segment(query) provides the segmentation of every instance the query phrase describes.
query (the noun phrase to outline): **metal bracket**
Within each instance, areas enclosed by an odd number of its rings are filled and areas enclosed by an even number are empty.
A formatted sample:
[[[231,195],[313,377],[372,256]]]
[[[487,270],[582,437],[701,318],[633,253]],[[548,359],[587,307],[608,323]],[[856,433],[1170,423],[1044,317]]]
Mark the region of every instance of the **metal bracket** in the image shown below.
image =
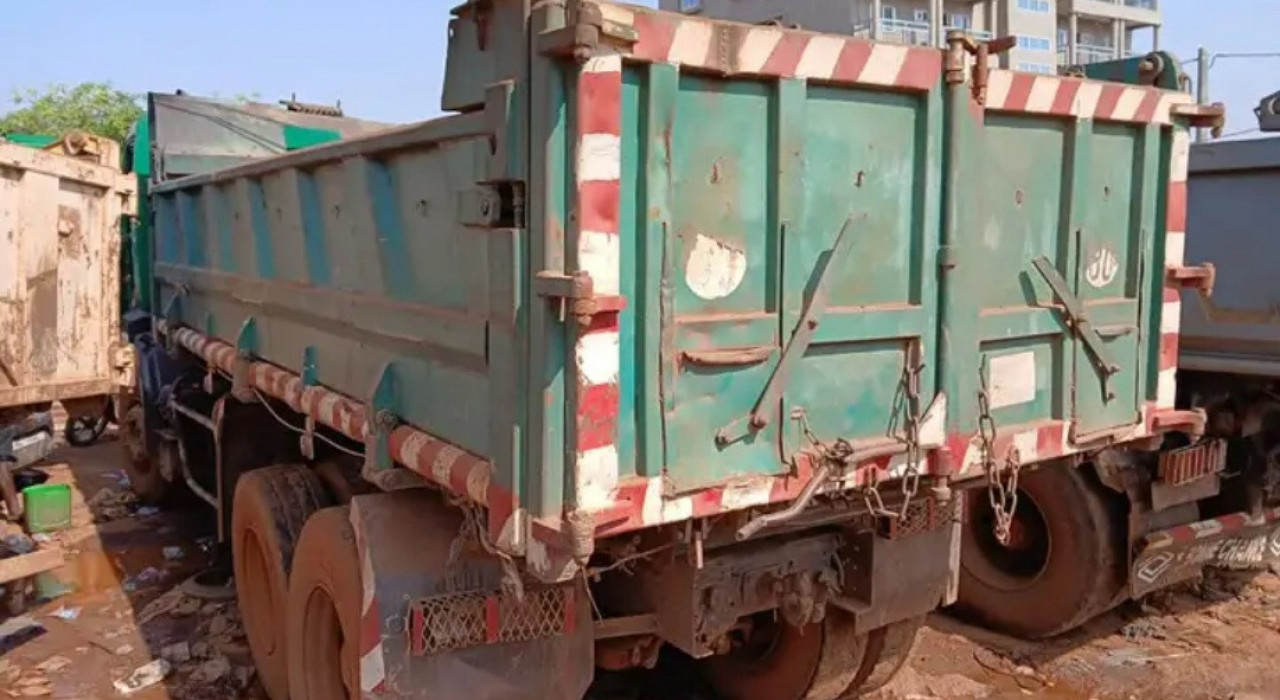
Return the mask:
[[[1166,283],[1182,289],[1192,289],[1206,297],[1211,296],[1216,280],[1216,269],[1212,262],[1197,266],[1173,266],[1166,268]]]
[[[799,322],[776,365],[760,397],[748,417],[733,422],[717,431],[716,440],[718,444],[724,445],[746,436],[741,426],[745,421],[747,432],[753,432],[767,426],[771,420],[797,362],[802,358],[815,335],[827,306],[831,281],[837,276],[830,273],[836,269],[842,269],[857,237],[851,235],[855,222],[866,218],[866,213],[848,217],[837,236],[829,255],[818,273],[814,290],[803,311]]]
[[[1082,301],[1071,292],[1068,284],[1047,257],[1041,256],[1032,261],[1033,265],[1045,280],[1062,305],[1066,323],[1077,337],[1084,343],[1098,369],[1102,372],[1104,392],[1109,396],[1113,396],[1107,387],[1110,376],[1121,371],[1121,367],[1115,361],[1106,347],[1102,337],[1089,321]]]
[[[457,202],[458,222],[464,226],[471,227],[489,228],[497,226],[501,221],[503,209],[502,197],[497,187],[489,186],[479,186],[457,192]]]
[[[1196,104],[1182,104],[1174,105],[1171,110],[1172,116],[1186,119],[1189,126],[1199,128],[1209,128],[1213,138],[1219,138],[1225,125],[1225,106],[1220,102],[1206,105]]]
[[[538,37],[537,46],[539,52],[549,55],[571,56],[577,60],[584,60],[597,53],[600,44],[614,42],[628,48],[639,41],[639,33],[632,27],[605,19],[598,4],[582,0],[577,0],[566,7],[567,21],[565,26],[544,32]]]
[[[366,435],[364,474],[367,479],[376,474],[394,468],[394,463],[390,449],[390,435],[398,424],[397,411],[399,407],[399,385],[396,362],[388,362],[383,366],[373,389],[365,412],[368,423],[365,427]]]
[[[305,346],[303,353],[303,360],[300,375],[304,389],[317,385],[316,354],[315,346]],[[310,460],[315,458],[314,438],[316,422],[314,417],[309,413],[305,413],[303,432],[300,437],[300,451],[302,456]]]
[[[232,375],[232,396],[243,402],[255,402],[256,394],[253,389],[251,377],[251,366],[258,349],[258,336],[255,317],[249,316],[243,323],[236,339],[236,346],[237,352]]]
[[[177,352],[178,346],[174,337],[174,333],[181,325],[181,299],[182,293],[179,289],[166,303],[162,313],[165,324],[164,347],[169,351],[171,355]]]
[[[990,66],[990,56],[1006,52],[1016,46],[1017,38],[1013,36],[1006,36],[979,43],[970,35],[962,31],[950,31],[947,36],[947,41],[952,53],[947,68],[947,83],[958,83],[963,81],[963,63],[960,49],[975,57],[972,73],[972,89],[974,100],[985,106]]]
[[[570,274],[545,270],[536,274],[533,283],[533,290],[536,295],[550,299],[559,304],[559,317],[562,322],[567,315],[573,315],[581,326],[589,325],[593,316],[604,313],[619,312],[625,308],[626,298],[619,296],[598,296],[594,294],[594,284],[589,274],[584,271],[580,271]]]

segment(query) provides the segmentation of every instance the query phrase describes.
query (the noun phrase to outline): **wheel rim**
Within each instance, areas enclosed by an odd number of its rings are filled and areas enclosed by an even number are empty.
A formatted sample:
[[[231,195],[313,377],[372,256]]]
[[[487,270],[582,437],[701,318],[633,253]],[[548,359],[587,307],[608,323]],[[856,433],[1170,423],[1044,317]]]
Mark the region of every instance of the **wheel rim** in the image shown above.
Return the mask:
[[[99,420],[92,419],[88,417],[80,417],[72,420],[71,431],[76,441],[84,443],[92,441],[98,433]]]
[[[727,700],[750,700],[767,697],[771,700],[803,700],[811,687],[822,658],[823,633],[822,624],[811,624],[801,631],[789,626],[772,613],[763,613],[750,618],[751,623],[744,632],[738,632],[733,649],[728,654],[710,659],[708,680]]]
[[[260,655],[269,656],[275,653],[279,642],[279,627],[276,613],[285,602],[279,600],[269,575],[267,557],[256,532],[246,528],[241,537],[241,543],[243,567],[238,578],[243,577],[240,597],[245,608],[243,617],[246,623],[246,631],[252,649]]]
[[[340,617],[333,595],[323,586],[314,586],[308,595],[304,613],[303,626],[305,640],[302,652],[306,667],[311,670],[306,677],[306,687],[301,696],[313,700],[344,700],[355,695],[351,691],[357,676],[356,670],[347,662],[351,657],[347,652],[348,641],[343,633]]]
[[[965,528],[973,551],[978,557],[971,557],[966,567],[989,584],[1004,590],[1019,590],[1033,586],[1047,568],[1052,553],[1052,536],[1044,512],[1028,492],[1019,489],[1017,504],[1010,527],[1009,543],[1001,543],[995,536],[995,513],[983,490],[969,501],[969,521]]]

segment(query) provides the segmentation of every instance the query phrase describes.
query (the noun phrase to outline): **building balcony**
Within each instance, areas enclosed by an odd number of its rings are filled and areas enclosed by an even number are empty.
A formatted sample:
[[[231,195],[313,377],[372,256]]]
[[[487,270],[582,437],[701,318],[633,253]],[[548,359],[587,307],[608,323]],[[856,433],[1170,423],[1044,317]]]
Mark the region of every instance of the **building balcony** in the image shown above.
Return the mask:
[[[882,19],[879,23],[878,39],[884,42],[905,44],[915,46],[929,46],[931,42],[931,26],[929,22],[894,19]],[[993,39],[992,32],[957,26],[942,26],[941,37],[943,42],[950,31],[963,31],[980,41]],[[873,34],[871,25],[863,24],[855,28],[854,35],[869,39]]]
[[[1081,65],[1085,64],[1112,61],[1134,56],[1134,52],[1128,51],[1119,51],[1113,46],[1082,44],[1076,44],[1077,58],[1076,63]],[[1071,65],[1067,47],[1058,46],[1058,62],[1060,66]]]
[[[1074,13],[1107,19],[1121,19],[1133,27],[1156,26],[1161,25],[1160,0],[1062,0],[1058,6],[1060,15]]]

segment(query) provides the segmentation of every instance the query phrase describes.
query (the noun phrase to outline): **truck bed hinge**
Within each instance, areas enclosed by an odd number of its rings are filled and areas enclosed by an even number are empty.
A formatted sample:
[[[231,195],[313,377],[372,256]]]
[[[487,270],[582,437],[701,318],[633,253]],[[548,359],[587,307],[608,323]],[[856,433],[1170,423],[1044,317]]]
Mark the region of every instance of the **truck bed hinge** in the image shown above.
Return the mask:
[[[1171,110],[1172,116],[1186,119],[1189,126],[1199,128],[1209,128],[1214,139],[1220,137],[1225,124],[1225,107],[1222,103],[1204,104],[1182,104],[1174,105]]]
[[[1216,270],[1212,262],[1197,266],[1171,266],[1166,268],[1166,284],[1183,289],[1193,289],[1207,297],[1212,295],[1216,279]]]
[[[1067,283],[1047,257],[1041,256],[1032,261],[1033,265],[1043,278],[1061,303],[1065,322],[1075,336],[1084,343],[1092,360],[1101,373],[1104,394],[1110,399],[1113,395],[1108,386],[1109,378],[1121,370],[1106,346],[1101,335],[1088,319],[1084,303],[1072,293]]]
[[[972,89],[974,100],[980,104],[985,105],[990,65],[990,56],[1010,51],[1016,44],[1017,40],[1015,36],[1008,36],[980,42],[964,31],[954,30],[947,34],[948,51],[946,61],[945,81],[949,84],[964,82],[965,53],[972,55],[975,59],[972,68]]]
[[[639,34],[635,28],[606,18],[598,3],[588,0],[570,0],[565,11],[567,20],[564,26],[542,32],[537,38],[537,48],[542,54],[573,57],[578,60],[584,60],[597,53],[601,44],[612,44],[626,50],[639,41]]]
[[[523,182],[512,181],[486,184],[460,191],[457,196],[457,215],[459,223],[465,226],[479,228],[525,228],[525,202]]]

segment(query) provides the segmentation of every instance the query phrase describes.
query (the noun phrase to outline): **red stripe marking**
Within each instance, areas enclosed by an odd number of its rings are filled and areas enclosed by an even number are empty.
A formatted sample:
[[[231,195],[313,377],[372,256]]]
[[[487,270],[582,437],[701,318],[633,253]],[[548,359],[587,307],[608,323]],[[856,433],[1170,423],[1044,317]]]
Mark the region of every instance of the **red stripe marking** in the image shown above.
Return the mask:
[[[1154,90],[1145,91],[1143,99],[1135,115],[1136,120],[1142,122],[1149,122],[1153,120],[1162,98],[1162,94],[1158,91]]]
[[[410,653],[413,655],[422,655],[425,651],[425,615],[421,606],[414,605],[410,611]]]
[[[1114,85],[1104,85],[1099,99],[1097,108],[1094,116],[1098,119],[1108,119],[1112,117],[1119,102],[1126,88]]]
[[[1166,333],[1161,336],[1160,347],[1160,360],[1159,369],[1162,370],[1176,368],[1178,363],[1179,343],[1179,333]]]
[[[1004,104],[1004,109],[1012,111],[1025,111],[1035,81],[1036,75],[1014,72],[1009,91]]]
[[[488,507],[488,528],[491,539],[496,542],[500,540],[506,523],[512,518],[518,504],[518,497],[507,487],[496,482],[496,475],[492,473],[486,493],[486,503]]]
[[[622,80],[620,72],[583,72],[579,74],[578,95],[578,128],[580,134],[606,134],[619,135],[621,131],[621,92]]]
[[[1168,190],[1168,201],[1166,230],[1172,232],[1180,232],[1185,233],[1186,229],[1187,207],[1187,182],[1170,182]]]
[[[921,90],[928,90],[936,86],[941,78],[943,57],[940,51],[929,49],[912,49],[907,52],[906,58],[895,81],[896,86]]]
[[[498,597],[490,596],[485,599],[486,644],[494,644],[498,642],[500,638],[500,610]]]
[[[867,64],[874,46],[871,42],[852,40],[846,42],[838,59],[833,76],[833,80],[847,82],[856,82]]]
[[[1179,289],[1175,287],[1163,287],[1163,302],[1178,302],[1181,298],[1181,294]]]
[[[362,615],[360,631],[361,656],[379,648],[382,641],[377,599],[375,596],[370,607]]]
[[[616,181],[592,181],[579,184],[578,200],[581,230],[616,234],[619,230],[619,218],[620,184]]]
[[[577,451],[582,452],[614,444],[616,440],[617,421],[619,408],[619,390],[616,383],[583,386],[579,389],[576,421],[577,429]]]
[[[1037,461],[1060,456],[1062,451],[1062,436],[1065,428],[1062,423],[1058,422],[1041,428],[1037,432]]]
[[[598,313],[592,317],[588,325],[579,331],[584,336],[592,333],[601,332],[614,332],[620,330],[620,317],[618,311],[610,311]]]
[[[566,636],[572,635],[576,629],[577,621],[577,609],[576,592],[573,587],[564,587],[564,601],[563,634]]]
[[[784,32],[782,38],[775,47],[769,58],[761,69],[761,73],[788,77],[793,76],[809,40],[807,35],[790,32]]]
[[[1075,99],[1083,83],[1079,80],[1058,80],[1057,88],[1054,100],[1050,110],[1052,114],[1066,115],[1070,115],[1072,110]]]
[[[633,55],[639,58],[655,61],[666,61],[673,43],[677,27],[678,20],[673,20],[667,16],[641,12],[636,12],[635,17],[635,27],[640,37],[633,50]]]
[[[723,509],[723,488],[712,488],[691,495],[692,505],[693,517],[703,517],[721,513]]]
[[[477,464],[477,459],[465,454],[456,458],[451,467],[448,476],[450,489],[456,493],[464,496],[470,500],[473,500],[468,487],[468,478],[473,467]],[[443,451],[444,443],[437,443],[434,453],[436,455]]]

